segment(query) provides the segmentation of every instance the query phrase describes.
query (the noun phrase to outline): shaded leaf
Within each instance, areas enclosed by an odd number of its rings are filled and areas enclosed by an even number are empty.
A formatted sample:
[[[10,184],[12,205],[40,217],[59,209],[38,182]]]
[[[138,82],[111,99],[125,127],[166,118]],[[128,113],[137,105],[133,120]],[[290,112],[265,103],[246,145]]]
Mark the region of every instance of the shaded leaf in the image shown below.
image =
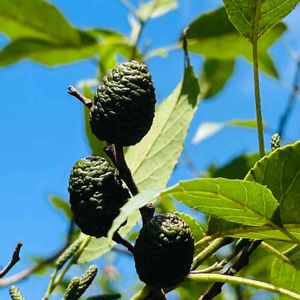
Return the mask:
[[[163,15],[167,13],[172,10],[176,9],[177,7],[177,0],[153,0],[146,3],[142,3],[140,7],[136,12],[140,19],[144,21],[148,19],[149,18],[155,18]]]
[[[89,119],[89,109],[85,107],[84,108],[84,119],[86,136],[91,150],[92,151],[92,155],[96,155],[107,158],[107,156],[103,149],[106,145],[106,141],[100,141],[91,131],[91,129]],[[84,96],[88,97],[89,99],[93,99],[94,95],[91,90],[88,86],[84,86],[83,91]]]
[[[278,258],[277,258],[273,261],[272,265],[271,274],[271,281],[274,285],[282,287],[295,292],[300,292],[300,287],[299,283],[300,279],[300,271],[298,271],[291,265],[283,261]],[[280,295],[280,300],[288,300],[292,298],[286,296]]]
[[[194,209],[212,216],[221,218],[227,221],[246,225],[257,226],[268,224],[273,224],[272,219],[278,205],[270,190],[263,186],[254,182],[250,182],[241,180],[232,180],[221,178],[216,179],[199,179],[181,182],[161,193],[160,198],[169,197],[173,198],[182,203]]]
[[[225,8],[222,7],[214,11],[204,14],[200,16],[190,23],[187,33],[187,37],[189,42],[189,50],[203,55],[207,58],[221,60],[231,60],[235,59],[239,56],[242,56],[252,63],[252,54],[251,47],[248,41],[242,37],[228,19]],[[269,75],[275,77],[278,75],[275,69],[274,63],[268,53],[268,49],[286,30],[286,25],[279,23],[262,39],[259,45],[258,57],[260,68]]]
[[[206,177],[219,177],[235,179],[243,179],[251,168],[252,168],[259,158],[259,154],[257,153],[253,153],[255,154],[243,154],[233,159],[223,166],[220,167],[212,166],[209,168]]]
[[[206,59],[204,63],[203,69],[200,74],[200,78],[199,80],[202,92],[202,94],[205,99],[209,99],[219,93],[233,74],[234,66],[234,60],[226,60],[210,59]]]
[[[53,205],[55,207],[61,211],[63,212],[67,219],[72,219],[72,214],[69,203],[62,198],[54,195],[50,195],[49,198],[49,200]]]
[[[215,227],[213,234],[212,232],[213,237],[225,237],[244,238],[266,240],[274,240],[288,242],[295,242],[286,233],[279,229],[279,226],[276,230],[271,226],[267,225],[254,227],[255,226],[238,226],[232,223],[232,228],[229,228],[228,222],[225,222],[224,226]],[[296,239],[300,240],[300,224],[289,224],[288,225],[284,225],[284,229],[294,236]]]
[[[41,0],[28,0],[24,1],[12,0],[0,0],[0,17],[1,31],[13,39],[26,38],[37,39],[47,41],[52,44],[79,46],[80,44],[80,39],[79,32],[72,27],[56,7],[48,2]]]
[[[181,153],[183,148],[183,143],[191,120],[199,102],[199,91],[198,81],[191,67],[188,67],[185,71],[183,81],[179,84],[175,90],[159,107],[157,111],[151,128],[147,135],[143,138],[141,142],[134,146],[129,148],[126,154],[126,159],[128,163],[129,167],[138,186],[142,190],[165,187],[171,175]]]
[[[235,26],[245,37],[251,41],[253,40],[253,26],[255,18],[256,12],[259,15],[258,20],[258,38],[270,30],[275,26],[287,15],[291,12],[300,1],[298,0],[288,0],[284,1],[280,0],[269,0],[259,1],[255,0],[251,1],[245,0],[223,0],[230,20]]]
[[[280,204],[280,216],[283,224],[300,224],[300,167],[299,169],[300,161],[300,141],[275,150],[258,161],[255,165],[249,172],[246,177],[246,180],[250,180],[255,181],[267,186],[271,191]]]

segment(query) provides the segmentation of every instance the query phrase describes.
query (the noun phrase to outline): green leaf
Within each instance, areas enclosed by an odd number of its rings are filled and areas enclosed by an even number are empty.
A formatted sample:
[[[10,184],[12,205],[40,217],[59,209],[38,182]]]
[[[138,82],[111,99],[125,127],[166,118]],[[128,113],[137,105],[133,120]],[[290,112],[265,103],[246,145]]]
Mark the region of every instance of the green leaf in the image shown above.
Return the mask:
[[[275,150],[258,161],[252,169],[251,169],[246,177],[246,180],[252,180],[267,186],[271,191],[280,204],[280,216],[283,224],[300,224],[300,171],[299,167],[300,163],[300,141]]]
[[[240,56],[242,56],[252,63],[252,54],[251,47],[248,41],[242,37],[228,19],[224,6],[214,11],[204,14],[200,16],[190,23],[187,34],[189,50],[196,53],[204,55],[206,58],[220,60],[233,60]],[[270,56],[268,53],[268,49],[286,30],[286,25],[279,23],[262,39],[259,48],[258,55],[260,68],[270,76],[277,77],[277,72]]]
[[[58,44],[62,46],[72,45],[74,47],[80,45],[80,39],[79,32],[73,28],[54,5],[42,0],[28,0],[24,1],[12,0],[0,0],[0,17],[1,31],[13,39],[26,38],[37,39],[47,41],[52,44]]]
[[[155,18],[163,15],[167,13],[172,10],[176,9],[177,7],[177,0],[153,0],[146,3],[141,4],[140,8],[136,12],[140,19],[144,21],[150,18]]]
[[[279,286],[298,293],[300,292],[300,284],[299,286],[300,278],[300,271],[299,271],[291,265],[285,262],[278,258],[276,258],[273,262],[271,272],[271,283],[277,286]],[[288,300],[292,298],[285,296],[281,295],[279,300]]]
[[[259,154],[257,153],[253,153],[255,154],[242,154],[237,157],[234,158],[223,166],[220,167],[212,166],[208,169],[208,173],[205,177],[219,177],[235,179],[243,179],[251,168],[252,168],[259,158]]]
[[[200,75],[200,84],[203,95],[205,99],[209,99],[219,93],[233,74],[234,66],[234,60],[226,60],[210,59],[206,59],[204,63],[203,69]]]
[[[131,223],[134,218],[135,220],[134,224],[135,223],[140,219],[139,207],[140,208],[147,204],[151,201],[156,198],[156,197],[160,191],[161,190],[155,189],[152,190],[144,191],[140,193],[132,198],[130,198],[128,202],[120,209],[120,213],[117,218],[114,219],[112,226],[109,231],[107,235],[109,239],[112,239],[113,234],[115,233],[126,220],[130,220]],[[124,230],[121,229],[120,234],[122,231],[124,235]]]
[[[148,191],[142,192],[132,198],[120,209],[120,213],[113,223],[111,228],[108,233],[108,237],[104,237],[97,239],[92,237],[91,241],[85,249],[79,259],[79,263],[85,263],[95,259],[99,257],[109,251],[115,244],[111,239],[114,232],[120,228],[119,232],[121,236],[126,236],[133,227],[137,223],[140,218],[139,208],[150,202],[154,200],[159,191],[157,190],[150,190]],[[120,227],[127,219],[127,222],[124,226]],[[84,236],[84,234],[81,235]]]
[[[250,1],[246,0],[223,0],[230,20],[234,25],[245,37],[251,41],[253,40],[253,26],[255,18],[256,12],[259,14],[258,21],[258,38],[270,30],[275,26],[287,15],[291,12],[300,1],[298,0],[288,0],[284,1],[280,0],[254,0]]]
[[[221,218],[231,222],[254,226],[261,226],[267,224],[273,224],[273,216],[278,205],[270,190],[263,186],[254,182],[250,182],[241,180],[232,180],[221,178],[216,179],[199,179],[181,182],[177,185],[168,189],[161,194],[160,198],[170,197],[194,209],[212,216]]]
[[[257,128],[257,124],[256,120],[230,120],[225,123],[209,122],[205,122],[200,124],[200,125],[197,129],[195,134],[192,139],[192,143],[196,144],[211,136],[215,134],[221,130],[227,127],[234,127],[251,128],[249,129]]]
[[[105,237],[103,237],[96,239],[97,238],[92,238],[88,245],[80,256],[78,260],[78,263],[86,263],[88,262],[96,259],[109,251],[116,243],[112,241],[112,240]],[[80,238],[84,239],[87,236],[82,233],[81,232]]]
[[[194,218],[187,214],[181,213],[177,211],[173,212],[186,222],[186,224],[190,227],[194,237],[194,242],[195,242],[199,241],[203,236],[204,238],[204,232],[201,225],[197,222]]]
[[[91,131],[91,129],[89,121],[89,109],[85,107],[84,108],[84,119],[86,136],[91,150],[92,151],[92,155],[95,155],[107,158],[107,156],[103,149],[106,145],[106,141],[100,141]],[[90,88],[88,86],[84,86],[83,91],[84,96],[88,97],[89,99],[93,99],[94,95]]]
[[[75,45],[70,43],[58,44],[46,40],[31,38],[21,38],[12,41],[3,48],[0,52],[0,66],[5,66],[16,62],[23,59],[29,59],[51,66],[62,64],[90,57],[98,53],[99,47],[96,40],[90,35],[84,32],[78,31],[80,38],[80,43]]]
[[[231,120],[226,123],[230,126],[237,127],[241,127],[252,128],[256,129],[257,128],[257,124],[256,120]]]
[[[224,222],[224,224],[219,222],[215,224],[214,229],[210,228],[209,234],[214,238],[219,237],[225,237],[244,238],[264,240],[274,240],[288,242],[294,242],[294,240],[289,237],[286,233],[279,229],[275,229],[271,226],[267,225],[261,226],[238,226],[234,223]],[[285,231],[286,230],[300,241],[300,224],[289,224],[284,226]]]
[[[53,205],[55,207],[61,211],[62,211],[68,220],[72,219],[72,214],[69,203],[63,199],[59,197],[54,195],[50,195],[49,198],[49,200]]]
[[[155,188],[164,188],[168,181],[178,160],[183,148],[183,144],[188,128],[199,102],[199,94],[200,92],[197,78],[195,76],[192,67],[187,67],[184,73],[184,77],[182,81],[171,95],[161,104],[156,112],[152,127],[147,135],[135,146],[129,148],[126,154],[126,159],[135,180],[140,190],[145,190]]]

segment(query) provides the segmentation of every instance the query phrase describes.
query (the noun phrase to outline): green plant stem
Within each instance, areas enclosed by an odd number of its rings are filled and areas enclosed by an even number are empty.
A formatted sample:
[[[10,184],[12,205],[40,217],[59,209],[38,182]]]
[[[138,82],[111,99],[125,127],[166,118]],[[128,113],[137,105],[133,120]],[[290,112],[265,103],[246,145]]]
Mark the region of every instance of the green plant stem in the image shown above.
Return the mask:
[[[260,14],[261,0],[257,0],[256,10],[255,14],[255,18],[253,26],[252,50],[253,59],[254,73],[255,100],[256,110],[256,115],[258,131],[258,137],[260,157],[264,157],[265,153],[264,139],[263,122],[261,105],[260,88],[259,76],[258,61],[258,32],[259,20]]]
[[[188,276],[188,278],[195,281],[203,283],[204,282],[224,282],[234,284],[247,285],[277,293],[290,297],[294,299],[300,299],[300,294],[298,294],[289,290],[282,288],[276,286],[268,283],[241,277],[230,276],[226,275],[214,274],[192,274]],[[203,299],[200,296],[199,300]]]
[[[76,263],[78,259],[88,244],[90,242],[91,238],[90,236],[86,236],[83,240],[78,250],[77,251],[66,266],[57,277],[57,270],[51,275],[51,279],[49,285],[45,294],[43,298],[43,300],[48,300],[50,295],[56,287],[61,281],[66,273],[74,263]]]
[[[195,247],[200,247],[201,245],[201,247],[205,245],[213,239],[213,237],[211,236],[204,236],[204,237],[200,239],[200,240],[195,243]]]
[[[262,242],[261,244],[261,248],[270,253],[276,256],[283,261],[287,263],[292,265],[292,263],[289,258],[282,253],[278,250],[269,244],[265,242]]]
[[[222,247],[226,245],[232,241],[232,239],[230,238],[217,238],[195,257],[192,265],[191,270],[194,270],[212,255],[218,250]]]

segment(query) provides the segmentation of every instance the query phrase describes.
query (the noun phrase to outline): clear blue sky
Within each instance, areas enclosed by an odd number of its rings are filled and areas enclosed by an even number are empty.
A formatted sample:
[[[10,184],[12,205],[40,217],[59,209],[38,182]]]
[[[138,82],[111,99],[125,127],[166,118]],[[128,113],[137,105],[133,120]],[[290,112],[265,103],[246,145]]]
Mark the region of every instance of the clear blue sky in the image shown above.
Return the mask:
[[[65,219],[48,203],[48,194],[55,194],[68,199],[67,186],[70,169],[79,158],[89,155],[89,150],[84,133],[81,104],[70,97],[65,91],[69,84],[76,84],[80,80],[94,78],[96,74],[96,67],[91,60],[52,68],[28,61],[23,61],[11,66],[0,69],[1,104],[0,115],[0,134],[1,138],[0,157],[0,197],[1,203],[0,232],[0,266],[8,261],[17,241],[22,240],[24,244],[21,254],[22,259],[9,274],[11,275],[31,265],[31,257],[48,255],[60,247],[67,229]],[[252,152],[257,150],[257,140],[255,131],[238,129],[226,129],[197,145],[191,143],[192,138],[200,122],[222,122],[232,119],[254,119],[254,107],[252,87],[252,68],[244,59],[239,59],[233,77],[226,86],[223,92],[207,103],[202,103],[193,121],[186,141],[187,151],[199,169],[204,170],[212,163],[222,164],[232,157],[244,151]],[[50,1],[58,6],[69,21],[76,26],[83,28],[99,27],[116,29],[126,35],[130,33],[127,10],[116,0],[79,0],[71,2],[66,0]],[[141,44],[150,40],[153,46],[157,47],[174,44],[185,26],[199,14],[221,5],[221,0],[181,0],[179,9],[152,21],[147,26]],[[267,125],[271,128],[275,128],[282,110],[285,106],[293,75],[295,66],[282,43],[277,43],[271,50],[281,77],[279,82],[262,75],[262,96],[264,104],[263,112]],[[149,61],[149,65],[155,84],[159,101],[165,98],[175,87],[182,75],[182,52],[174,51],[166,59],[156,58]],[[284,36],[284,41],[300,54],[300,9],[299,7],[286,19],[291,31]],[[18,285],[28,300],[40,299],[46,287],[49,277],[44,280],[38,276]],[[300,106],[298,102],[290,122],[286,138],[291,141],[299,139],[300,134],[299,118]],[[192,178],[193,174],[181,163],[171,179],[171,184],[183,179]],[[125,259],[118,262],[121,271],[125,269],[133,270],[133,263]],[[196,70],[200,69],[202,59],[198,56],[191,56]],[[7,288],[0,290],[0,299],[9,299]],[[0,47],[9,41],[0,34]],[[268,140],[271,135],[265,135]]]

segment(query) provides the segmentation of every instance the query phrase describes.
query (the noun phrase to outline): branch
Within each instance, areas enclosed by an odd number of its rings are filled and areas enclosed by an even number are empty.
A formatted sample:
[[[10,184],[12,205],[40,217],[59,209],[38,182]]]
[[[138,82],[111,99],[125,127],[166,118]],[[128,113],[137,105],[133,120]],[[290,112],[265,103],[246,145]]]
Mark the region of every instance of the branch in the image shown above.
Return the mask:
[[[108,144],[106,148],[104,150],[105,152],[113,162],[118,170],[121,178],[126,184],[130,191],[133,196],[137,195],[139,192],[138,188],[133,178],[130,170],[127,165],[124,155],[123,147],[118,145],[112,144]],[[152,204],[148,204],[140,208],[140,212],[142,217],[143,223],[144,224],[148,222],[153,216],[154,212],[154,208]]]
[[[23,245],[24,244],[20,241],[19,241],[16,246],[11,259],[9,263],[0,271],[0,278],[3,278],[13,267],[20,259],[20,256],[19,256],[21,248]]]
[[[113,236],[113,241],[114,241],[119,244],[123,245],[125,247],[132,253],[134,252],[134,248],[132,244],[128,241],[127,240],[122,238],[120,234],[117,232],[115,232]]]
[[[68,93],[76,98],[80,101],[86,106],[90,109],[91,108],[93,104],[92,100],[86,97],[79,92],[75,87],[71,86],[69,86],[68,91]]]
[[[32,267],[24,270],[19,273],[18,273],[3,280],[0,280],[0,288],[3,287],[10,285],[14,283],[25,279],[32,274],[39,271],[40,270],[45,266],[51,263],[61,255],[63,251],[67,248],[68,245],[64,245],[63,247],[56,252],[54,254],[38,263]]]
[[[0,288],[3,287],[11,285],[14,283],[25,279],[32,274],[39,271],[40,270],[45,266],[54,262],[65,250],[70,244],[71,242],[71,238],[74,228],[74,222],[72,221],[71,220],[68,232],[66,241],[65,243],[60,249],[50,256],[44,259],[35,265],[30,268],[24,270],[14,275],[2,280],[0,280]]]
[[[260,245],[261,241],[259,240],[249,240],[247,244],[244,248],[238,260],[228,269],[227,270],[223,275],[229,276],[233,276],[245,266],[248,265],[250,256],[259,245]],[[203,295],[198,299],[201,300],[208,300],[212,299],[222,292],[222,288],[226,281],[222,282],[223,281],[219,281],[214,283],[210,289]]]

